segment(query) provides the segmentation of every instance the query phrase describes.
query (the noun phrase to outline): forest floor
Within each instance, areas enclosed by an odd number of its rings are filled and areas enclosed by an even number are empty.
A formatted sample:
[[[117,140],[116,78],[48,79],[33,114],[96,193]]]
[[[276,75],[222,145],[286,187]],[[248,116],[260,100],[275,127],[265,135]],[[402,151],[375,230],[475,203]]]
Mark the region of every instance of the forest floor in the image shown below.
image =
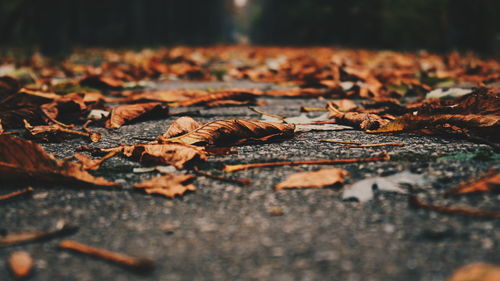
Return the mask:
[[[404,171],[422,174],[427,184],[412,187],[410,192],[435,205],[456,206],[478,209],[493,209],[500,203],[500,194],[485,194],[457,197],[445,197],[443,191],[493,168],[500,169],[500,160],[472,156],[478,152],[491,151],[488,145],[472,143],[466,140],[409,134],[373,135],[356,130],[312,131],[282,142],[239,146],[237,154],[213,157],[202,168],[213,174],[251,179],[251,184],[245,187],[200,176],[194,182],[196,191],[174,199],[145,195],[130,188],[134,184],[158,174],[154,172],[138,173],[139,164],[120,157],[109,159],[96,174],[123,184],[125,192],[113,190],[71,188],[61,185],[45,185],[36,189],[32,198],[0,204],[0,228],[11,233],[52,228],[60,220],[78,225],[80,230],[69,239],[106,249],[153,259],[157,266],[150,274],[140,274],[94,258],[60,250],[57,245],[63,238],[0,249],[0,262],[4,263],[11,252],[17,249],[29,251],[35,260],[35,272],[30,280],[173,280],[272,280],[276,281],[311,280],[385,281],[390,280],[443,280],[457,268],[476,261],[500,264],[500,220],[449,215],[411,207],[405,194],[376,191],[374,199],[364,203],[342,200],[342,192],[337,188],[274,191],[273,187],[294,172],[315,170],[326,166],[290,166],[253,169],[226,174],[221,172],[222,165],[284,160],[327,159],[370,157],[387,150],[392,160],[383,162],[336,165],[349,171],[348,184],[370,177],[391,175]],[[131,124],[112,131],[102,128],[92,128],[103,136],[101,141],[91,146],[104,147],[145,142],[137,138],[153,139],[162,134],[175,117]],[[319,99],[258,98],[268,104],[258,108],[263,111],[286,116],[300,115],[300,106],[324,106],[325,100]],[[201,108],[187,108],[200,111],[195,120],[203,122],[220,119],[260,119],[261,115],[245,107]],[[219,83],[163,83],[159,88],[264,88],[270,85],[249,82]],[[73,155],[76,149],[89,143],[80,139],[42,145],[46,150],[61,158]],[[344,144],[320,142],[322,138],[366,143],[401,142],[406,145],[399,147],[345,148]],[[8,269],[2,265],[0,269],[0,280],[10,280]],[[5,192],[17,190],[13,186]]]

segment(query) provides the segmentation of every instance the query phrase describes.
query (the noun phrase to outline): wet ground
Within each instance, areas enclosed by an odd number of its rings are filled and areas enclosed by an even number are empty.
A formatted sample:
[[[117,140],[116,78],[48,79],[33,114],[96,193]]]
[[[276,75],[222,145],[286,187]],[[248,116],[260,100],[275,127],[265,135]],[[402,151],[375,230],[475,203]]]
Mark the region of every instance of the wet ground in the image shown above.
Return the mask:
[[[500,160],[469,159],[465,156],[478,151],[490,151],[488,146],[463,140],[405,134],[392,136],[367,134],[353,130],[339,131],[308,132],[289,140],[277,143],[240,146],[237,154],[211,158],[203,168],[213,174],[249,178],[253,181],[248,188],[199,176],[195,181],[196,191],[174,200],[132,191],[130,185],[159,174],[132,172],[141,165],[121,158],[112,158],[96,173],[123,184],[124,190],[82,189],[56,185],[37,187],[32,197],[0,204],[0,228],[12,232],[46,229],[62,220],[78,224],[81,230],[68,238],[87,244],[137,256],[149,257],[156,261],[157,268],[150,274],[140,274],[97,259],[59,250],[59,239],[0,249],[0,263],[4,264],[10,252],[21,249],[30,252],[36,260],[35,272],[30,280],[246,280],[344,280],[348,281],[427,280],[443,280],[456,268],[475,261],[500,263],[500,220],[494,220],[446,215],[409,207],[405,194],[377,193],[374,199],[365,203],[343,201],[338,188],[274,191],[272,187],[291,173],[318,169],[326,166],[306,166],[263,168],[224,174],[221,170],[222,165],[283,160],[330,159],[374,156],[383,151],[388,151],[393,160],[385,162],[336,165],[350,171],[349,183],[372,176],[388,175],[407,170],[425,175],[429,184],[411,187],[410,192],[430,203],[493,210],[498,210],[500,195],[495,194],[455,197],[444,197],[443,191],[464,180],[500,166]],[[136,138],[153,139],[162,134],[175,117],[144,122],[125,126],[115,131],[95,129],[103,134],[103,141],[92,145],[99,147],[142,142]],[[279,99],[263,98],[267,105],[258,108],[264,111],[289,116],[298,115],[300,106],[324,106],[324,99]],[[200,115],[193,118],[202,121],[233,118],[260,119],[259,115],[244,106],[206,109],[200,108]],[[404,142],[404,147],[358,148],[347,149],[341,144],[319,142],[326,138],[370,143],[389,142]],[[77,139],[58,144],[44,144],[46,150],[60,157],[70,156],[86,141]],[[161,86],[165,88],[215,88],[233,86],[225,83],[174,83]],[[5,266],[0,266],[0,281],[11,279]],[[264,84],[239,83],[238,87],[269,87]],[[2,193],[15,190],[16,186],[7,186]]]

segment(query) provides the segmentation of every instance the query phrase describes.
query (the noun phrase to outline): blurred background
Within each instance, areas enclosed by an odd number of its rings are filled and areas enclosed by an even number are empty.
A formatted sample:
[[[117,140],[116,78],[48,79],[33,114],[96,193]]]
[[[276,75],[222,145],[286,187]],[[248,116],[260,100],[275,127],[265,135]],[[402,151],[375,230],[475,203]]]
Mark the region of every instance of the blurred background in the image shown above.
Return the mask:
[[[425,49],[436,52],[461,51],[471,50],[484,55],[500,55],[500,0],[349,0],[125,0],[1,0],[0,5],[0,48],[36,48],[49,55],[65,53],[73,47],[98,47],[133,48],[184,45],[242,44],[307,46],[315,45],[404,50],[416,50]]]

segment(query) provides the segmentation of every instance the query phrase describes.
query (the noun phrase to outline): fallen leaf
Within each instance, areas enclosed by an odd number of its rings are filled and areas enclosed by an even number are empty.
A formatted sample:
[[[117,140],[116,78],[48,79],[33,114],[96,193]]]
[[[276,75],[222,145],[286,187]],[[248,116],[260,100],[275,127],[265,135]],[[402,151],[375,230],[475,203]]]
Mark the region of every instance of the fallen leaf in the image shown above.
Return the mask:
[[[389,123],[390,120],[387,119],[375,114],[359,112],[349,112],[343,113],[334,108],[333,106],[329,105],[328,108],[330,112],[328,116],[330,119],[335,117],[335,121],[340,124],[350,126],[364,130],[373,130],[381,127]]]
[[[123,82],[110,77],[107,77],[95,75],[90,75],[80,80],[80,85],[98,89],[118,89],[122,88],[124,83]]]
[[[227,146],[240,144],[249,141],[267,141],[277,139],[289,138],[293,136],[295,127],[294,125],[274,123],[274,122],[249,121],[237,119],[232,119],[228,120],[222,120],[209,122],[195,130],[180,136],[162,140],[166,142],[180,143],[201,146],[213,145],[214,146]]]
[[[484,263],[480,262],[469,264],[458,269],[446,280],[449,281],[496,281],[500,280],[500,267],[492,264]]]
[[[275,190],[287,189],[294,188],[321,188],[327,186],[331,186],[338,183],[343,184],[345,181],[345,177],[349,176],[349,174],[346,170],[338,168],[332,168],[328,169],[323,169],[314,171],[295,173],[291,175],[284,181],[280,183],[275,186]]]
[[[354,109],[358,108],[357,104],[352,101],[353,100],[347,99],[341,99],[339,100],[333,100],[329,102],[328,103],[332,106],[333,106],[340,111],[343,112],[353,111]]]
[[[144,103],[125,105],[118,106],[112,109],[110,117],[105,124],[106,128],[116,129],[129,122],[135,120],[139,118],[162,117],[168,116],[168,107],[161,103],[152,102],[150,103]]]
[[[82,153],[75,153],[74,156],[82,165],[83,169],[88,170],[94,170],[99,169],[103,162],[112,157],[120,152],[119,150],[115,150],[110,152],[103,157],[99,159],[92,159],[86,155]]]
[[[0,176],[6,180],[24,180],[29,179],[37,182],[68,183],[87,185],[104,186],[116,186],[118,185],[103,178],[96,178],[84,170],[79,163],[58,159],[51,155],[46,153],[42,147],[33,142],[6,135],[0,135]]]
[[[194,118],[184,116],[177,119],[170,125],[166,132],[162,135],[161,139],[166,139],[176,137],[192,131],[200,127],[201,125],[193,119]]]
[[[473,183],[469,184],[463,184],[459,186],[448,191],[447,194],[465,194],[472,193],[485,192],[500,191],[500,173],[493,173],[493,174],[482,178]]]
[[[213,93],[209,93],[190,99],[169,104],[172,107],[186,106],[203,105],[209,106],[234,105],[246,105],[255,103],[256,93],[261,93],[258,91],[252,90],[231,89],[227,90],[223,90],[217,91]]]
[[[344,200],[354,199],[360,202],[366,202],[372,199],[374,195],[374,190],[402,193],[402,194],[406,194],[407,192],[399,186],[402,184],[408,184],[421,185],[427,182],[424,178],[424,176],[419,174],[415,174],[405,171],[390,176],[382,177],[374,177],[361,180],[349,185],[345,187],[341,198]]]
[[[179,169],[183,169],[187,167],[191,167],[198,163],[207,159],[206,153],[201,149],[197,147],[180,143],[166,143],[164,144],[143,144],[139,145],[123,146],[123,154],[128,157],[131,157],[146,165],[172,165]]]
[[[177,195],[182,195],[188,191],[193,191],[197,188],[193,185],[188,183],[196,177],[194,175],[186,174],[181,175],[179,174],[166,174],[161,176],[150,179],[134,185],[134,188],[143,189],[146,193],[151,194],[159,194],[173,199]]]
[[[27,277],[31,274],[33,267],[33,260],[31,256],[28,252],[22,251],[16,251],[11,253],[8,259],[8,265],[11,272],[14,278],[18,279],[22,279]]]
[[[93,142],[97,142],[101,139],[101,135],[97,133],[93,132],[83,132],[70,129],[61,126],[57,124],[33,126],[24,119],[25,128],[28,133],[28,138],[46,142],[60,142],[64,140],[80,137],[86,138]]]

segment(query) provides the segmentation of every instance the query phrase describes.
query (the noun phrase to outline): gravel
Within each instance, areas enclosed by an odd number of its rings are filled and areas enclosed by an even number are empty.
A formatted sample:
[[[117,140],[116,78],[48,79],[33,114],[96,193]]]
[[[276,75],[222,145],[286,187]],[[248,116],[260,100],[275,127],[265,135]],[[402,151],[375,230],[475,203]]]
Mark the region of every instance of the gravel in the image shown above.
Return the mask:
[[[500,195],[495,194],[455,197],[445,197],[442,192],[462,181],[500,167],[500,160],[464,160],[439,157],[490,149],[486,145],[471,143],[464,140],[406,134],[396,135],[371,135],[353,130],[322,132],[307,132],[284,142],[241,146],[236,154],[211,158],[202,168],[213,174],[252,179],[251,186],[243,187],[199,176],[194,183],[199,190],[176,199],[147,195],[129,189],[132,184],[157,176],[158,172],[132,173],[139,164],[120,158],[110,159],[96,174],[124,184],[123,190],[84,189],[61,185],[37,185],[33,198],[2,202],[0,206],[0,228],[13,233],[50,228],[62,220],[78,224],[81,230],[69,238],[90,245],[155,260],[157,267],[153,273],[142,275],[107,262],[61,250],[57,246],[62,238],[0,249],[0,263],[6,263],[9,253],[19,250],[29,251],[37,262],[32,280],[224,280],[346,280],[350,281],[423,280],[443,280],[456,268],[475,261],[500,263],[500,221],[447,215],[409,208],[405,194],[377,193],[374,199],[365,203],[342,201],[339,188],[273,191],[272,187],[292,173],[313,170],[329,166],[303,166],[254,169],[225,174],[221,171],[222,164],[247,163],[283,160],[328,159],[375,156],[384,150],[394,159],[386,162],[339,165],[351,173],[348,184],[368,177],[389,175],[406,170],[423,174],[431,180],[429,184],[412,188],[410,192],[433,204],[495,210],[499,210]],[[103,134],[103,140],[92,146],[101,147],[142,142],[136,137],[153,139],[162,133],[175,117],[128,125],[114,131],[95,128]],[[265,98],[266,105],[259,109],[276,114],[290,116],[298,115],[300,106],[323,106],[325,101],[320,99],[279,99]],[[232,118],[259,119],[259,115],[245,107],[200,109],[200,116],[194,118],[201,121]],[[359,141],[363,143],[404,142],[404,147],[356,148],[347,149],[341,144],[319,142],[324,138]],[[60,157],[71,156],[84,140],[76,139],[68,142],[44,144],[46,150]],[[194,88],[235,86],[229,83],[215,84],[177,83],[159,87]],[[10,280],[7,267],[0,267],[0,280]],[[16,190],[21,186],[3,184],[2,194]],[[248,82],[238,87],[256,87]]]

